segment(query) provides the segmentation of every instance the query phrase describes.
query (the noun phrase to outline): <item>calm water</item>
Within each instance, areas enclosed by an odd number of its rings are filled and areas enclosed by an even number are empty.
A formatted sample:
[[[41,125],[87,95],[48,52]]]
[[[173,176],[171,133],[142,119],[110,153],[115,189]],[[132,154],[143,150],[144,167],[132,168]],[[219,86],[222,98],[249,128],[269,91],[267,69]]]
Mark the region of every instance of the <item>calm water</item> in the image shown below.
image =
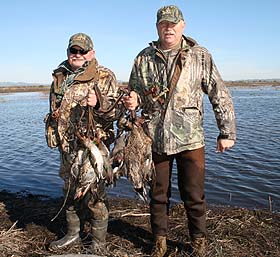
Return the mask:
[[[218,133],[212,111],[207,99],[205,97],[205,108],[206,162],[207,173],[206,178],[206,196],[208,203],[254,208],[269,208],[271,203],[273,210],[280,211],[280,114],[279,110],[280,98],[280,88],[267,87],[254,89],[231,89],[236,109],[238,132],[238,140],[234,148],[223,154],[215,153],[216,138]],[[13,192],[24,191],[36,194],[47,195],[53,197],[62,196],[62,182],[58,176],[59,161],[58,151],[49,149],[45,143],[43,118],[48,109],[48,100],[46,95],[42,93],[17,93],[13,94],[0,94],[0,135],[1,139],[0,152],[0,190],[8,190]],[[132,198],[136,197],[128,181],[120,178],[115,188],[109,188],[109,195]],[[172,201],[179,202],[180,198],[178,194],[176,172],[174,172],[173,178]]]

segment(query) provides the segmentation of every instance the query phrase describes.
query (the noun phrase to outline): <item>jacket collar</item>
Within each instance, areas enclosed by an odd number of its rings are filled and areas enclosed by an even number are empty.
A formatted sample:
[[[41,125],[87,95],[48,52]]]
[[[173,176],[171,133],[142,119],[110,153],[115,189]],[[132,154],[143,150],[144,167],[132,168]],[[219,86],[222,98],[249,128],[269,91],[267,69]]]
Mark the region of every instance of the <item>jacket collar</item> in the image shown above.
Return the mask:
[[[87,82],[85,81],[97,80],[98,76],[97,68],[98,64],[97,60],[94,58],[92,61],[88,62],[87,62],[80,68],[76,71],[78,74],[74,79],[74,81]],[[73,73],[75,72],[71,70],[71,67],[67,59],[59,65],[57,69],[54,70],[54,74],[64,74],[65,77],[67,73]]]
[[[84,71],[82,72],[77,76],[76,76],[74,80],[77,81],[84,82],[86,81],[97,80],[98,76],[97,67],[98,64],[96,59],[94,58],[92,61],[84,63],[86,64],[82,67],[84,67]]]

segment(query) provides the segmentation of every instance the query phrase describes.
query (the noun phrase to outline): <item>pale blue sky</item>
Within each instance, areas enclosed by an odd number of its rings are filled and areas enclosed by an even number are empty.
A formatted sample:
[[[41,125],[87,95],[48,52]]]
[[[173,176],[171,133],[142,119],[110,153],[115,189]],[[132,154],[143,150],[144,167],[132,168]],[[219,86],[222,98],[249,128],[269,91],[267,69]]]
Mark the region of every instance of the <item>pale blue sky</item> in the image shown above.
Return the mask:
[[[280,19],[279,15],[280,5],[280,0],[177,0],[173,1],[165,0],[85,0],[81,1],[67,0],[10,0],[1,2],[0,43],[1,54],[0,73],[0,82],[17,82],[50,83],[52,79],[51,72],[62,61],[66,58],[66,50],[69,38],[73,34],[80,32],[86,33],[93,38],[97,58],[99,63],[113,70],[120,81],[128,81],[133,60],[140,50],[147,46],[150,41],[158,38],[155,26],[157,10],[162,6],[172,4],[177,5],[182,11],[187,24],[185,34],[192,37],[211,52],[223,78],[227,80],[280,78]]]

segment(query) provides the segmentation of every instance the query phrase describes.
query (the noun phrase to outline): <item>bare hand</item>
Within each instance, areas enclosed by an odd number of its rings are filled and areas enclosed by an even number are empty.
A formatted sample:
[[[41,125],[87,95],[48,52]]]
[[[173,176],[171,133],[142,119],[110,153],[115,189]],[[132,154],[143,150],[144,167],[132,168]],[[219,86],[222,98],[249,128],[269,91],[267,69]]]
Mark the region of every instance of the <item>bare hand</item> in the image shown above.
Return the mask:
[[[94,90],[90,90],[88,94],[87,103],[89,106],[95,107],[97,103],[97,98],[96,94]]]
[[[126,108],[126,109],[131,110],[135,110],[137,107],[139,103],[138,104],[138,100],[137,93],[135,91],[131,91],[129,95],[126,95],[122,97],[123,101]]]
[[[231,148],[235,143],[235,141],[230,139],[219,139],[217,142],[216,152],[220,152],[222,153],[227,150]]]

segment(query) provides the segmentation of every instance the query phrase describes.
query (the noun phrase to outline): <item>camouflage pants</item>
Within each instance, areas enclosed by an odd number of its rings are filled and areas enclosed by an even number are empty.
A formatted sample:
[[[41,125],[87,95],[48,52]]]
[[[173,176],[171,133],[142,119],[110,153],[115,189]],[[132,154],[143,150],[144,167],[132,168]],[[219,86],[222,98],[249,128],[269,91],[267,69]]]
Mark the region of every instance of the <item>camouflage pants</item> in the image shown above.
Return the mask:
[[[155,165],[156,173],[150,193],[151,200],[150,204],[151,220],[152,229],[154,236],[166,236],[168,232],[168,218],[171,193],[171,179],[173,162],[175,158],[177,164],[178,186],[180,192],[180,196],[184,204],[188,218],[187,222],[191,239],[205,236],[206,232],[206,203],[204,193],[205,165],[205,158],[204,147],[199,149],[181,152],[177,154],[168,156],[165,154],[160,155],[153,152],[153,158]]]

